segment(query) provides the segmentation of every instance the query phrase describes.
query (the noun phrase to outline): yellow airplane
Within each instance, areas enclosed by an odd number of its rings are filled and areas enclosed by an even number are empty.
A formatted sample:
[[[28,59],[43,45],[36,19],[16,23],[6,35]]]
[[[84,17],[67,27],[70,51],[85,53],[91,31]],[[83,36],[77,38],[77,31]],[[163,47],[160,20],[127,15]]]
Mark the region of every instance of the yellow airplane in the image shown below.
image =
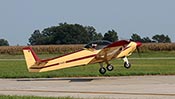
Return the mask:
[[[111,43],[111,42],[104,40],[97,40],[99,41],[95,41],[88,44],[83,48],[82,49],[72,53],[70,53],[60,56],[53,58],[41,60],[35,53],[32,49],[31,47],[27,47],[23,48],[23,52],[25,57],[26,62],[29,72],[43,72],[48,71],[61,69],[84,65],[98,63],[100,64],[100,68],[99,71],[101,74],[105,74],[106,73],[106,69],[104,68],[103,63],[106,63],[107,65],[106,67],[108,71],[112,71],[114,69],[113,65],[108,62],[111,60],[117,58],[122,58],[124,61],[124,67],[126,68],[130,68],[131,66],[131,65],[128,60],[127,57],[131,55],[133,51],[135,51],[140,45],[141,47],[141,42],[134,42],[125,40],[121,40],[116,42]]]

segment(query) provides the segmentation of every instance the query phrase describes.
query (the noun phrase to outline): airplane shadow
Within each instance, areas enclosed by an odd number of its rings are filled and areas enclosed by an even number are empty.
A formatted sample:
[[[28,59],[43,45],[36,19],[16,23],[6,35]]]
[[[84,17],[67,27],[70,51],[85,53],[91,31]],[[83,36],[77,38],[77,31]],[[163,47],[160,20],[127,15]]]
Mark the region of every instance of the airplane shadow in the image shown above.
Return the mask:
[[[76,82],[90,82],[94,80],[100,80],[104,78],[91,78],[87,77],[89,78],[30,78],[18,79],[15,81],[63,81]]]

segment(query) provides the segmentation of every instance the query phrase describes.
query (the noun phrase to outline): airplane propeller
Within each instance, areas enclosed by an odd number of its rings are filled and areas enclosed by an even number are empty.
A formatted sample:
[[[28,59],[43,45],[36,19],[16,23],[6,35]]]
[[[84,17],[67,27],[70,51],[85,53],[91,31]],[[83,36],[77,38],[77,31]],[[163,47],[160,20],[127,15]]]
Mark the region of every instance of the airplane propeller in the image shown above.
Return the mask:
[[[143,44],[140,42],[136,42],[136,45],[137,43],[136,49],[139,55],[139,58],[141,56],[139,47]]]

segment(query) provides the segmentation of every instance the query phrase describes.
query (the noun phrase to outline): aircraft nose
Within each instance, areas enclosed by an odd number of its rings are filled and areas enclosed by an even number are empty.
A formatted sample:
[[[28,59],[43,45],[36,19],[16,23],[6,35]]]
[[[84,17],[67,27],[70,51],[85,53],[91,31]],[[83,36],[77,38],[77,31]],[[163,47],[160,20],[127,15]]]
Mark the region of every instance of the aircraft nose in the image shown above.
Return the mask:
[[[138,47],[142,45],[142,43],[140,42],[136,42],[137,46]]]

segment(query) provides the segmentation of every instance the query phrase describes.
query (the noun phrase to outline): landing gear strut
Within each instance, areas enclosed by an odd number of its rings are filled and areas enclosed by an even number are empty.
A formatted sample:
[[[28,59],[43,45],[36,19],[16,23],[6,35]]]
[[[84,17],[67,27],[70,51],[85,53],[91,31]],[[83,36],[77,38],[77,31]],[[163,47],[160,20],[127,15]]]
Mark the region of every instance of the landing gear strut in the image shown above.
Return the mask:
[[[123,58],[124,62],[124,67],[128,69],[132,66],[131,65],[128,60],[127,57],[125,57]]]

